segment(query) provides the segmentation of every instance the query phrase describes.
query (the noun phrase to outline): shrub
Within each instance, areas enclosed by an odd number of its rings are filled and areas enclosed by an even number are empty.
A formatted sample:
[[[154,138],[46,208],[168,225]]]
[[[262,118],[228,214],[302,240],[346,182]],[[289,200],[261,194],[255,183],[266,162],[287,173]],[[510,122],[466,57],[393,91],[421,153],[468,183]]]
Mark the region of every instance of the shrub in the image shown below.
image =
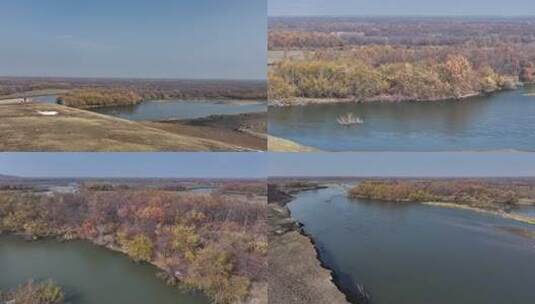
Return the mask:
[[[0,292],[0,300],[7,303],[36,304],[59,304],[64,303],[65,295],[62,289],[53,282],[52,281],[48,281],[37,283],[30,281],[15,289],[4,293]]]
[[[129,240],[123,240],[123,247],[125,248],[128,255],[137,262],[144,261],[149,261],[152,259],[153,251],[153,245],[151,240],[144,235],[140,234],[134,237],[133,239]]]

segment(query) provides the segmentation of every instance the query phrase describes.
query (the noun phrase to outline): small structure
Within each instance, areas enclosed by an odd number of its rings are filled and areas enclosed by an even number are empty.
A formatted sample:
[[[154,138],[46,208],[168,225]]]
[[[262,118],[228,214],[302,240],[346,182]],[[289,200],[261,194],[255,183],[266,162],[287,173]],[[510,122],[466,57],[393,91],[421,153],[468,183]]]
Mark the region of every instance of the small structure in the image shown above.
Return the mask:
[[[355,117],[353,113],[346,113],[346,114],[338,116],[337,119],[338,124],[342,125],[343,126],[353,126],[361,124],[365,123],[364,122],[362,119],[356,116]]]

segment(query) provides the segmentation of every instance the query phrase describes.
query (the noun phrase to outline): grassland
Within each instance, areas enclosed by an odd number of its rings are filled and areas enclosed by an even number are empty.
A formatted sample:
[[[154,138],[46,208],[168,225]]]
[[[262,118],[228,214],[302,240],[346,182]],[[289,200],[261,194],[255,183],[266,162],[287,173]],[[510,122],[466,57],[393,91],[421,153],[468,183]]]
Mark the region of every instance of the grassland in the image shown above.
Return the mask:
[[[54,104],[25,104],[23,105],[0,105],[0,127],[3,131],[0,135],[0,150],[5,151],[236,151],[249,150],[249,148],[222,142],[224,138],[220,140],[203,139],[177,133],[141,123],[103,115],[87,111]],[[43,116],[37,111],[55,111],[59,113],[55,116]]]

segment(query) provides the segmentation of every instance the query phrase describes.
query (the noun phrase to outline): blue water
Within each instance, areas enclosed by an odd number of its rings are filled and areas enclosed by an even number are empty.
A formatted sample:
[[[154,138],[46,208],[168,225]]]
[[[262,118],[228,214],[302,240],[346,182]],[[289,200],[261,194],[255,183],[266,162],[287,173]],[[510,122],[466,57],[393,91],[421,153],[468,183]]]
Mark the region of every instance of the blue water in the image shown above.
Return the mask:
[[[497,304],[501,303],[516,304],[535,303],[535,240],[512,232],[522,230],[535,231],[535,226],[516,222],[498,217],[457,209],[434,207],[418,204],[404,204],[362,200],[350,200],[339,186],[321,190],[302,192],[288,205],[294,218],[304,225],[304,229],[316,243],[322,260],[342,281],[343,286],[353,290],[358,282],[371,294],[371,304]]]
[[[146,101],[136,105],[109,107],[95,108],[89,110],[104,114],[131,120],[151,120],[156,121],[160,120],[189,119],[199,118],[213,115],[263,112],[267,112],[266,102],[259,101],[257,102],[239,102],[211,100],[165,100],[159,101]]]
[[[56,104],[57,102],[57,95],[46,95],[42,96],[39,96],[31,97],[31,99],[33,102],[42,103],[47,103]]]
[[[535,151],[535,96],[527,96],[526,93],[535,92],[535,87],[531,86],[514,91],[503,92],[484,97],[476,97],[458,101],[382,103],[314,105],[277,108],[269,107],[269,131],[271,135],[285,138],[326,151],[422,151],[511,150]],[[349,112],[353,113],[364,120],[364,124],[354,127],[345,127],[338,124],[335,118]]]

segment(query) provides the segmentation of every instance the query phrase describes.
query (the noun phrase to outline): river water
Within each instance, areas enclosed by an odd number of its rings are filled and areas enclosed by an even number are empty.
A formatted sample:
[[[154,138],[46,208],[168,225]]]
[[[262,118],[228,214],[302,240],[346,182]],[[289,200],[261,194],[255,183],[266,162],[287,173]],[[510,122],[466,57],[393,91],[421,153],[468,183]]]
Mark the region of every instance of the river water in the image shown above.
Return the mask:
[[[120,106],[93,108],[87,110],[131,120],[148,120],[157,121],[159,120],[192,119],[215,115],[250,113],[267,112],[266,101],[249,101],[215,100],[152,100],[150,101],[145,101],[135,105]],[[58,95],[51,95],[49,96],[40,96],[32,97],[32,101],[40,103],[56,103]]]
[[[90,110],[103,114],[110,115],[131,120],[149,120],[156,121],[158,120],[191,119],[204,117],[212,115],[234,114],[263,112],[267,112],[267,107],[265,102],[253,102],[206,100],[166,100],[162,101],[146,101],[136,105],[124,106],[95,108]]]
[[[531,86],[514,91],[507,91],[483,97],[476,97],[458,101],[377,103],[313,105],[277,108],[269,107],[269,131],[271,135],[286,138],[305,145],[328,151],[423,151],[512,150],[535,151],[535,95],[530,95],[535,91],[535,87]],[[363,119],[364,123],[355,127],[345,127],[338,124],[337,117],[347,113],[353,113]]]
[[[5,290],[13,288],[30,279],[51,279],[62,286],[67,291],[69,303],[80,304],[124,303],[135,304],[159,303],[164,304],[208,304],[209,300],[205,296],[186,293],[175,287],[170,287],[155,276],[158,270],[153,266],[146,264],[136,264],[132,262],[125,256],[83,241],[61,242],[54,240],[46,240],[29,242],[15,236],[1,236],[0,241],[0,290]]]
[[[362,284],[369,293],[373,304],[446,304],[457,303],[482,304],[499,303],[520,304],[535,303],[535,240],[510,231],[528,230],[535,231],[535,227],[492,216],[464,210],[434,207],[418,204],[401,204],[380,202],[368,200],[351,200],[347,198],[343,189],[338,186],[322,190],[302,192],[288,205],[294,218],[304,225],[304,229],[316,243],[323,261],[340,279],[343,286],[354,290],[356,283]]]

